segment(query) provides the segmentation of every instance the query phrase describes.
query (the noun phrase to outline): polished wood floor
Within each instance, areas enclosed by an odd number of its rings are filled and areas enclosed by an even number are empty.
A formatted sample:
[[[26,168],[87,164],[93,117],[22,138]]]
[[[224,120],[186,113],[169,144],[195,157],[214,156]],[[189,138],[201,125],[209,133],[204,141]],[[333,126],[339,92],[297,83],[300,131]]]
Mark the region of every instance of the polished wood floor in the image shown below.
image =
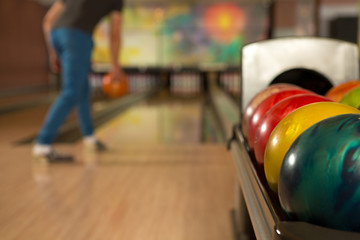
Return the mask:
[[[199,141],[199,129],[200,103],[185,104],[176,102],[169,104],[155,104],[143,103],[130,109],[97,130],[97,135],[109,145],[109,151],[101,154],[86,152],[80,140],[74,144],[56,144],[60,150],[72,153],[76,156],[77,162],[73,164],[59,164],[49,165],[37,164],[32,161],[30,144],[19,146],[14,143],[20,139],[36,132],[42,123],[47,107],[39,107],[0,116],[0,239],[55,240],[83,239],[109,240],[113,239],[128,240],[191,240],[234,239],[230,212],[234,207],[235,171],[230,154],[223,144],[212,143],[204,144]]]

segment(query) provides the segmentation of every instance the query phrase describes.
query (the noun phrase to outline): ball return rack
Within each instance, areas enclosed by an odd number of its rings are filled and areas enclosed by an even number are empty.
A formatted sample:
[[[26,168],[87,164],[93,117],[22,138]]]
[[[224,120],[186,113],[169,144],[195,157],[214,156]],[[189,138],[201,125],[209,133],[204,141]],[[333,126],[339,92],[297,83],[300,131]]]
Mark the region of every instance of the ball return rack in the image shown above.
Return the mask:
[[[241,59],[241,82],[239,111],[245,108],[255,94],[276,81],[280,75],[293,69],[304,69],[318,73],[325,77],[333,87],[345,81],[359,79],[359,65],[358,46],[352,43],[333,39],[314,37],[287,37],[251,43],[242,48]],[[228,146],[232,154],[238,177],[236,193],[235,226],[238,239],[285,240],[351,240],[360,239],[360,233],[343,231],[324,227],[305,222],[291,221],[282,209],[276,194],[270,190],[267,184],[264,172],[257,164],[254,155],[250,150],[246,139],[241,129],[241,116],[240,123],[236,123],[233,127]],[[310,86],[316,85],[316,79],[311,79]]]

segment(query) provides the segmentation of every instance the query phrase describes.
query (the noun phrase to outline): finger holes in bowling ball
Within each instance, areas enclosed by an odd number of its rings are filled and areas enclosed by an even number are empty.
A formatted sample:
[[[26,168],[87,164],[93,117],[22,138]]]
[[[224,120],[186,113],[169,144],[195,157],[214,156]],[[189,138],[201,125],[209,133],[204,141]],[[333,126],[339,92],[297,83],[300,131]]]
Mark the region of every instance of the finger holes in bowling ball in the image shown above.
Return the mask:
[[[271,84],[280,83],[287,83],[296,85],[314,92],[321,95],[325,95],[328,90],[333,87],[333,85],[328,78],[321,74],[313,70],[302,68],[291,69],[286,71],[275,77]]]

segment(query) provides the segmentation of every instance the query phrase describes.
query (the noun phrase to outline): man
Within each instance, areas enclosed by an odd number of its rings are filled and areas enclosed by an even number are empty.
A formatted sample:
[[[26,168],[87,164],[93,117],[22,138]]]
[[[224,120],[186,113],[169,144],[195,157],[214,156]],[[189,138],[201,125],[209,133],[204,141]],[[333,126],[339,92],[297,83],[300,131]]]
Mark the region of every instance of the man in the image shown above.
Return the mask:
[[[84,143],[87,148],[97,151],[101,151],[106,149],[105,145],[98,140],[94,135],[94,130],[91,116],[90,93],[90,88],[88,80],[88,74],[90,70],[90,61],[93,44],[92,36],[94,28],[101,18],[107,15],[110,15],[110,45],[111,67],[110,72],[114,79],[118,79],[124,74],[118,63],[118,59],[120,47],[120,37],[121,15],[123,4],[122,0],[58,0],[51,6],[44,19],[43,28],[49,54],[49,62],[51,70],[58,73],[61,71],[62,75],[62,89],[60,95],[51,107],[46,118],[33,149],[33,155],[38,159],[44,159],[49,162],[66,161],[74,161],[72,155],[65,155],[55,151],[52,145],[59,128],[72,109],[76,108],[80,125],[84,139]]]

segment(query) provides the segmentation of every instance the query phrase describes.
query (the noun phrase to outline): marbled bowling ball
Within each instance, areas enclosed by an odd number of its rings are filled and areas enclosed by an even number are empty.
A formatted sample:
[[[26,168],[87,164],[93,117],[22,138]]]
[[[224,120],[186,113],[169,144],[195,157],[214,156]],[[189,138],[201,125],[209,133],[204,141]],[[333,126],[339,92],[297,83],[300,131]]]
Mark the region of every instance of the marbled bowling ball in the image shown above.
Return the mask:
[[[256,131],[255,139],[254,144],[254,149],[256,160],[260,167],[263,167],[264,161],[264,155],[267,142],[271,133],[278,123],[286,116],[293,111],[303,106],[311,103],[320,102],[327,102],[331,100],[322,96],[314,94],[300,94],[290,97],[286,98],[275,104],[271,109],[267,111],[263,118],[261,119],[258,127]]]
[[[282,207],[293,220],[304,221],[331,228],[353,231],[360,231],[360,114],[344,114],[328,118],[315,124],[303,132],[294,142],[289,149],[284,158],[279,177],[279,199]]]
[[[318,102],[314,103],[311,103],[296,109],[287,115],[279,122],[271,133],[267,142],[264,155],[264,172],[269,186],[274,192],[278,192],[278,184],[280,169],[286,153],[297,137],[312,125],[325,119],[331,117],[343,114],[360,114],[360,111],[344,104],[333,102]]]
[[[250,149],[252,150],[254,149],[254,145],[256,133],[258,127],[260,122],[263,118],[267,111],[271,109],[274,105],[282,100],[287,98],[293,96],[301,94],[316,94],[308,90],[299,88],[295,88],[293,89],[284,89],[269,96],[260,103],[254,111],[252,116],[250,117],[248,127],[248,132],[247,139]]]

